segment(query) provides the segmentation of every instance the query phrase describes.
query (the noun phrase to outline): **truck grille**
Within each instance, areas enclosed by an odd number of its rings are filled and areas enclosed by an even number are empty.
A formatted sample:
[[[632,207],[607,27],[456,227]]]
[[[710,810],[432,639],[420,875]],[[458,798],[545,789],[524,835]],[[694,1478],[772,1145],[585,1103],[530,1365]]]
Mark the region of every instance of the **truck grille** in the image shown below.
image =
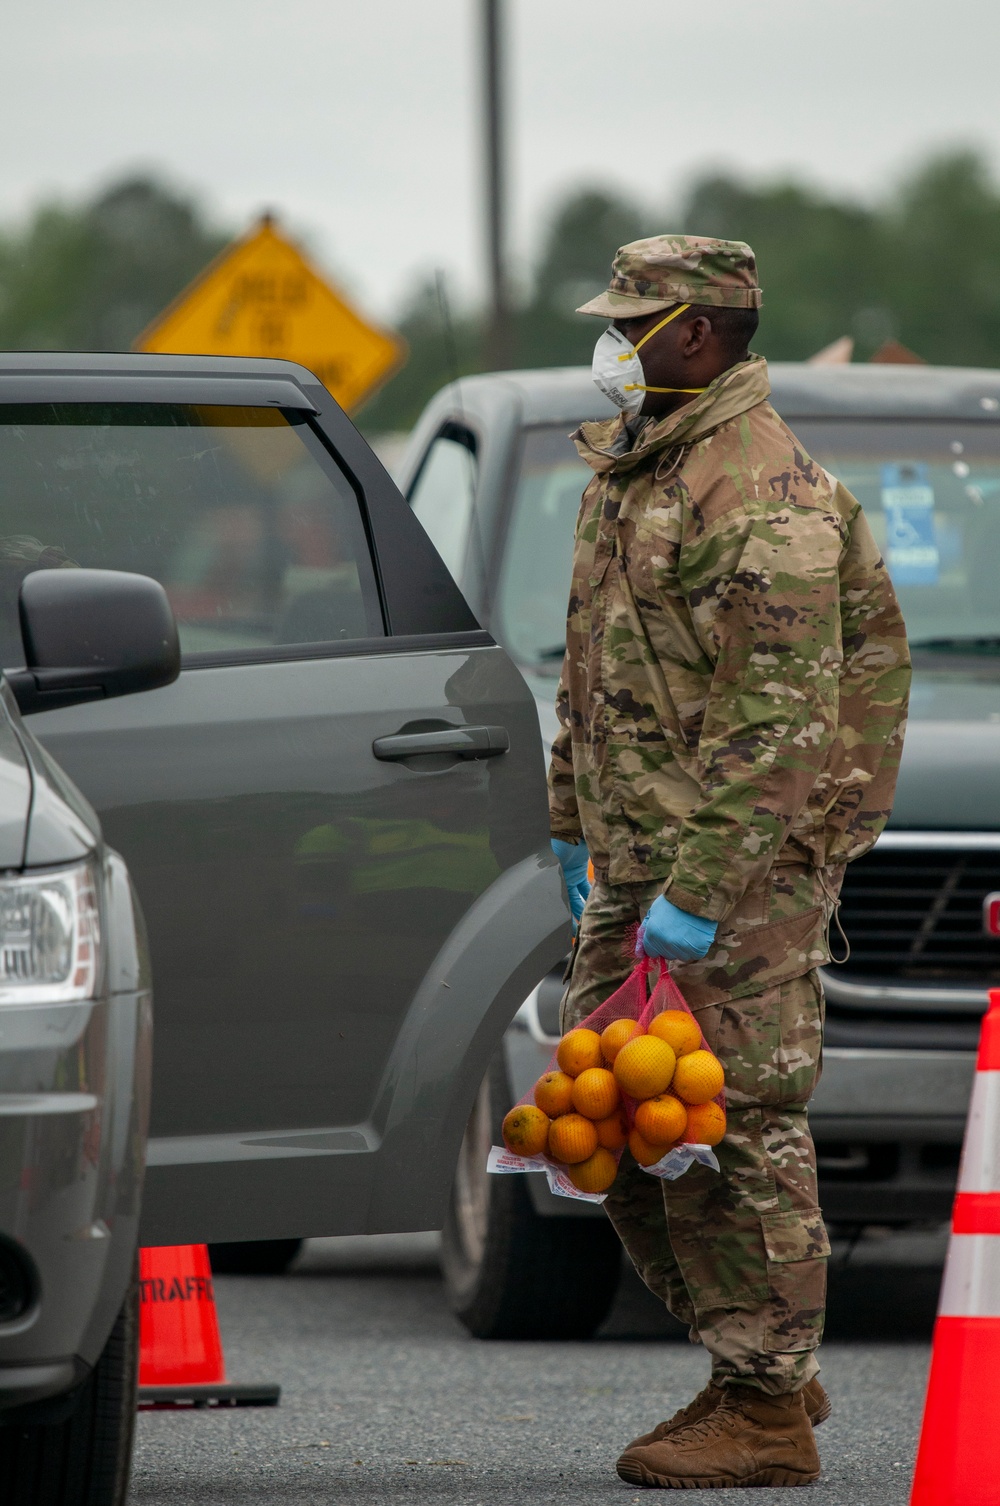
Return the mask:
[[[894,978],[915,983],[1000,984],[1000,942],[983,934],[982,903],[987,893],[1000,890],[1000,852],[954,849],[898,849],[887,843],[848,866],[842,893],[841,922],[851,944],[851,958],[839,974],[859,981]]]

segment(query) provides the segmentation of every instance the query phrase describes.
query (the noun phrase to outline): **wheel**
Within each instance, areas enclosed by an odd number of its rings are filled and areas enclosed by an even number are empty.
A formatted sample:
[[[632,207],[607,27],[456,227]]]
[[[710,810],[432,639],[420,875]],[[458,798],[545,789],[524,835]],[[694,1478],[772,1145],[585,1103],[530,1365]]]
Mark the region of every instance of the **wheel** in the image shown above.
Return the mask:
[[[222,1275],[279,1275],[286,1271],[300,1250],[303,1241],[299,1239],[214,1243],[207,1246],[213,1274]]]
[[[135,1415],[139,1334],[137,1279],[132,1285],[102,1353],[86,1381],[68,1395],[25,1408],[0,1425],[0,1500],[7,1506],[124,1506],[128,1489]]]
[[[540,1216],[534,1209],[524,1176],[487,1174],[486,1163],[490,1144],[500,1143],[500,1125],[511,1100],[502,1058],[497,1056],[484,1080],[464,1135],[442,1235],[442,1269],[452,1310],[475,1337],[488,1339],[577,1340],[589,1338],[603,1322],[615,1297],[621,1269],[621,1245],[608,1220]]]

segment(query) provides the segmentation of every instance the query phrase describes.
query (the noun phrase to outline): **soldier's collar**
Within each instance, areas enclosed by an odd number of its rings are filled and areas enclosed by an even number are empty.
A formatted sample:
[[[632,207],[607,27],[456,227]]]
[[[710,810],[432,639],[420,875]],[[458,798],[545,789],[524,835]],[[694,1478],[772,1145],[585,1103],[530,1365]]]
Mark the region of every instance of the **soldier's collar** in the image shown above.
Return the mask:
[[[738,416],[766,399],[770,392],[767,364],[763,357],[751,355],[748,360],[728,369],[713,381],[705,392],[657,422],[648,425],[639,436],[635,446],[631,447],[622,415],[603,421],[584,423],[572,436],[581,457],[597,472],[626,471],[639,467],[653,454],[672,445],[690,443],[703,437],[731,418]]]

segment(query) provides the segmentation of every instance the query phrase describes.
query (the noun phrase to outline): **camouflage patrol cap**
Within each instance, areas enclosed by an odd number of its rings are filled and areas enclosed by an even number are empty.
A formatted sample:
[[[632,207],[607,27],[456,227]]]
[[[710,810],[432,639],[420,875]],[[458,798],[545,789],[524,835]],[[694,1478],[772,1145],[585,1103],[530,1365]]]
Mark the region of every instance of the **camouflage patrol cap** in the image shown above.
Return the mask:
[[[664,234],[635,241],[620,247],[615,256],[609,288],[575,311],[611,319],[637,317],[667,309],[678,303],[707,304],[731,307],[756,308],[762,305],[762,292],[758,283],[754,253],[748,244],[709,237]]]

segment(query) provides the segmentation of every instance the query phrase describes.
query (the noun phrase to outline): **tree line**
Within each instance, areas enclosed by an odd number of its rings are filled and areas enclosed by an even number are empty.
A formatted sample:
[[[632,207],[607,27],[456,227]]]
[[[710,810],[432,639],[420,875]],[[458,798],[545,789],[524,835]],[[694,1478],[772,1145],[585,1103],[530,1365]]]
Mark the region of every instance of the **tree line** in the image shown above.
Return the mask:
[[[855,359],[865,360],[887,340],[896,339],[931,363],[1000,366],[1000,188],[983,153],[964,150],[938,154],[917,167],[874,203],[788,180],[761,185],[721,172],[699,177],[679,205],[655,209],[612,187],[582,186],[564,195],[544,224],[536,256],[512,316],[514,364],[531,367],[588,363],[595,336],[594,321],[574,315],[573,308],[604,286],[617,245],[665,229],[748,240],[756,251],[765,297],[756,349],[770,359],[803,359],[844,334],[855,341]],[[82,205],[44,204],[23,226],[0,232],[0,349],[128,349],[139,332],[230,238],[191,201],[150,177],[126,179]],[[359,423],[370,433],[409,428],[434,390],[454,376],[484,369],[484,325],[476,310],[448,310],[439,278],[431,276],[419,285],[394,322],[411,349],[407,366],[360,410]]]

